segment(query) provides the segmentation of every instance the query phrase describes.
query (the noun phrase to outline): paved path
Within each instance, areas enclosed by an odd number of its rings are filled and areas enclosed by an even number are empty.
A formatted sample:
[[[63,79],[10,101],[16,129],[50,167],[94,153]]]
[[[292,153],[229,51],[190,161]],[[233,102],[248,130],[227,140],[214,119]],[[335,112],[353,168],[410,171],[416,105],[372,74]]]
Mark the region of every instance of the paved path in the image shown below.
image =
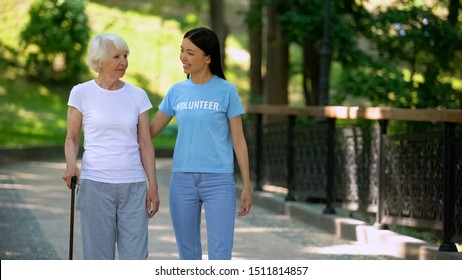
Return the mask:
[[[0,166],[0,259],[68,259],[69,237],[70,193],[60,178],[65,167],[63,160],[17,162]],[[236,221],[235,241],[232,259],[280,260],[367,259],[396,259],[385,255],[370,246],[357,244],[351,241],[344,240],[308,224],[282,215],[275,214],[255,204],[250,214],[245,217],[238,217]],[[171,159],[157,158],[158,180],[160,186],[161,208],[158,214],[150,220],[149,231],[149,259],[174,260],[178,258],[177,250],[169,215],[168,196],[168,186],[171,167]],[[76,212],[75,220],[74,251],[74,259],[82,259],[79,220],[78,212]],[[204,247],[206,231],[203,231]],[[208,251],[204,248],[204,255]]]

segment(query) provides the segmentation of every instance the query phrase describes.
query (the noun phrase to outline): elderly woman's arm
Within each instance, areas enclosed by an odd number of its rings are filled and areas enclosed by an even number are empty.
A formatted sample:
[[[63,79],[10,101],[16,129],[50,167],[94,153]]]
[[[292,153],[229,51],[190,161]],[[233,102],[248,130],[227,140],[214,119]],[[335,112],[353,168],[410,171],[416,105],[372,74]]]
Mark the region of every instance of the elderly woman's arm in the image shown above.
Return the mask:
[[[159,209],[160,201],[158,191],[158,187],[156,174],[155,157],[155,151],[153,146],[149,129],[149,118],[147,110],[139,116],[138,129],[138,142],[139,140],[141,158],[142,162],[148,182],[148,187],[146,199],[146,205],[148,213],[149,218],[152,218],[156,214]]]
[[[67,134],[65,140],[64,148],[66,163],[66,169],[63,178],[66,182],[67,187],[70,188],[71,180],[72,176],[77,176],[78,178],[77,184],[80,184],[79,175],[80,177],[79,170],[77,163],[77,158],[79,150],[81,129],[82,125],[82,116],[81,112],[74,107],[69,106],[67,116]]]

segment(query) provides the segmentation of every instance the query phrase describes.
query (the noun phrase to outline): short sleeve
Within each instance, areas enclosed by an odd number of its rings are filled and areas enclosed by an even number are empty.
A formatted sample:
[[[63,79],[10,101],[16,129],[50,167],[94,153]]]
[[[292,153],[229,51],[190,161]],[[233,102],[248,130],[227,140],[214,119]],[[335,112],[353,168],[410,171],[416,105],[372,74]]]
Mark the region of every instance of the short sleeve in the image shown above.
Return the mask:
[[[140,92],[141,97],[140,99],[139,114],[141,114],[150,109],[153,107],[152,104],[149,99],[147,94],[144,90],[140,89],[141,93]]]
[[[172,105],[172,101],[173,89],[171,88],[168,92],[167,94],[161,102],[158,107],[159,110],[167,115],[171,117],[175,116],[175,112],[173,107]]]
[[[71,90],[67,105],[70,106],[74,107],[81,112],[82,112],[82,85],[81,84],[74,86]]]
[[[229,96],[229,101],[227,113],[227,118],[230,119],[236,117],[245,113],[245,111],[243,107],[237,92],[237,89],[233,86],[232,85]]]

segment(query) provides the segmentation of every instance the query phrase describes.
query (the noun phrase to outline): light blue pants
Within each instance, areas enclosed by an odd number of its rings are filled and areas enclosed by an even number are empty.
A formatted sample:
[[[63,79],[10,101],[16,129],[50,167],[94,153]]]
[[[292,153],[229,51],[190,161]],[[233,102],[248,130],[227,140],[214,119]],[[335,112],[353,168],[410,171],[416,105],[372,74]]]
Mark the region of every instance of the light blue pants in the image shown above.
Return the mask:
[[[77,208],[80,212],[81,230],[84,259],[94,260],[103,259],[115,259],[116,245],[119,259],[132,259],[139,260],[148,258],[148,218],[146,208],[146,193],[147,187],[145,182],[118,184],[103,183],[90,180],[82,179],[77,194]]]
[[[201,231],[200,229],[202,204],[204,205],[207,233],[208,258],[211,260],[227,260],[231,259],[234,234],[236,203],[235,183],[233,174],[193,173],[178,173],[174,172],[171,177],[170,188],[170,212],[178,248],[180,259],[197,260],[202,259]]]

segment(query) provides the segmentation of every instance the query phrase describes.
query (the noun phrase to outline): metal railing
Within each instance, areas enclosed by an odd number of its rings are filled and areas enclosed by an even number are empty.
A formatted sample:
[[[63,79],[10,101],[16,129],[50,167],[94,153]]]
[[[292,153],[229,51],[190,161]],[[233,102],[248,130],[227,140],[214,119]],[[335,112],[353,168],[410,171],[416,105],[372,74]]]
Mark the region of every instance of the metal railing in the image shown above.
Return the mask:
[[[441,251],[458,251],[454,243],[462,241],[462,140],[457,125],[462,123],[462,110],[376,108],[366,108],[334,106],[293,108],[279,105],[249,105],[245,107],[248,114],[244,123],[250,158],[252,175],[256,190],[261,190],[263,185],[270,184],[287,188],[286,200],[325,202],[325,214],[336,214],[335,207],[375,214],[375,226],[385,228],[387,223],[442,231]],[[414,122],[433,124],[440,124],[441,128],[431,132],[405,133],[388,133],[389,124],[396,121],[409,123]]]

